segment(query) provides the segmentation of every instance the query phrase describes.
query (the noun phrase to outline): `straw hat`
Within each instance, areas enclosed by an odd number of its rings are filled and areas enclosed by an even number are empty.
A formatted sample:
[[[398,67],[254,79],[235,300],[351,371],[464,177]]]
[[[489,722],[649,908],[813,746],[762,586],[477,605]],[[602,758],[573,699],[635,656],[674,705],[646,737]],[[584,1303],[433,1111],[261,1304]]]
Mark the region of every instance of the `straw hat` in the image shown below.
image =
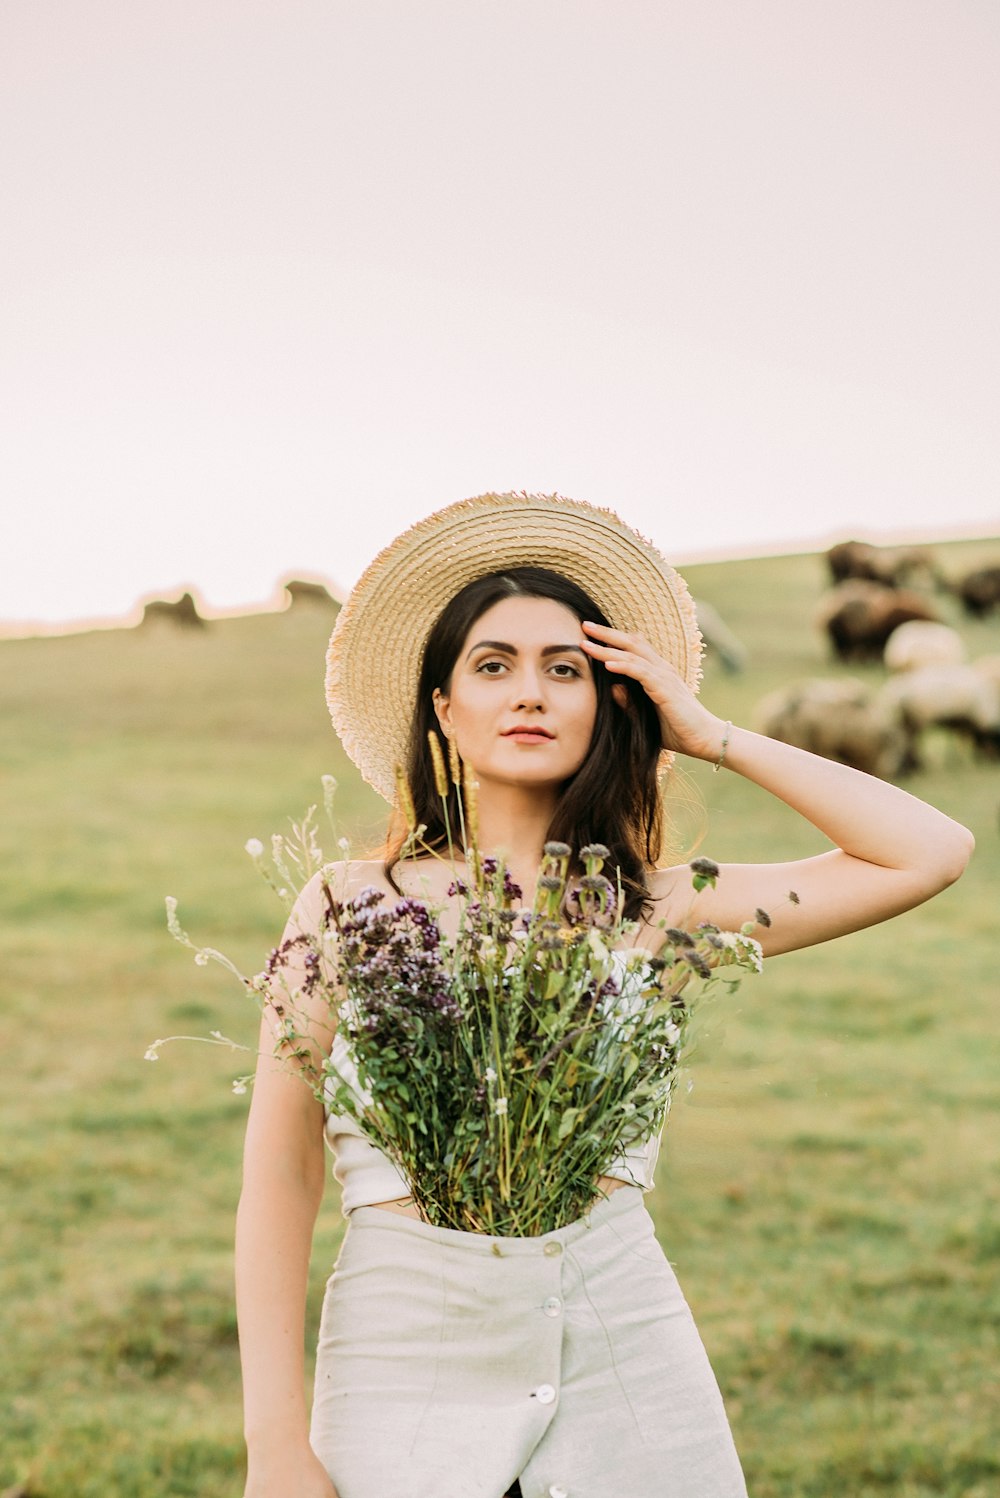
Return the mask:
[[[641,633],[695,691],[701,676],[702,643],[688,587],[653,545],[612,512],[556,495],[492,493],[457,502],[423,519],[395,539],[369,565],[339,613],[327,653],[326,693],[333,724],[347,752],[368,782],[390,803],[395,799],[395,766],[405,761],[423,646],[433,625],[449,600],[469,583],[486,574],[525,564],[561,572],[586,590],[614,627]]]

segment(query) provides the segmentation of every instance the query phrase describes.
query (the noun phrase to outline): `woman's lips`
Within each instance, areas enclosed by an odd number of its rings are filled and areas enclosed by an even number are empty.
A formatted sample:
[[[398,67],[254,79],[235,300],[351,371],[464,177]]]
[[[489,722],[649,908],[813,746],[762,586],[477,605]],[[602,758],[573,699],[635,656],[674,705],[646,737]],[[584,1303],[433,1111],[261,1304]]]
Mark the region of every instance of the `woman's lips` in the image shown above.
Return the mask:
[[[547,742],[551,740],[554,735],[542,730],[519,729],[507,732],[503,736],[516,742],[531,743]]]

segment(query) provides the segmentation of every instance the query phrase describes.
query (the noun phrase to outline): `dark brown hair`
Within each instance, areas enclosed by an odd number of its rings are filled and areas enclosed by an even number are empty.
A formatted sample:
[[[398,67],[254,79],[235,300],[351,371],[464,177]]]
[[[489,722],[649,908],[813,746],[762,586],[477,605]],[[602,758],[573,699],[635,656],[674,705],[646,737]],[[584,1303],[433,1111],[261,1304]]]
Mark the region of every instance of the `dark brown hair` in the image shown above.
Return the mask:
[[[595,724],[588,752],[580,768],[562,785],[547,836],[570,845],[575,852],[589,843],[604,843],[611,853],[605,870],[612,879],[620,869],[627,919],[637,919],[649,905],[647,873],[661,855],[663,816],[657,773],[662,740],[657,711],[641,686],[630,678],[609,674],[603,664],[591,658],[597,698]],[[580,619],[609,624],[605,615],[581,587],[561,574],[541,567],[521,566],[483,576],[464,587],[446,606],[429,633],[423,652],[406,765],[417,821],[426,825],[425,839],[432,848],[445,847],[446,835],[441,800],[436,789],[427,736],[430,731],[441,735],[432,701],[435,687],[447,694],[460,649],[474,623],[497,602],[510,597],[547,598],[566,606]],[[385,852],[385,874],[396,889],[393,873],[405,835],[397,824],[390,832]],[[448,812],[452,828],[458,825],[457,790],[450,782]],[[614,682],[622,682],[629,696],[624,710],[611,695]],[[441,744],[447,761],[447,744]]]

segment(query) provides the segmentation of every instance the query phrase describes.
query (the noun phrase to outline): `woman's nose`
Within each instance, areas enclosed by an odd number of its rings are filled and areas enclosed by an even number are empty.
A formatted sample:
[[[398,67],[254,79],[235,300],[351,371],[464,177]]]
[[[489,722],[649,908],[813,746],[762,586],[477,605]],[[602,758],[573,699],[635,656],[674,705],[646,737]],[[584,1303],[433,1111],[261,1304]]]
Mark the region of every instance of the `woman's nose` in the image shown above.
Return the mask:
[[[523,707],[539,708],[544,705],[544,695],[540,674],[528,668],[519,672],[513,683],[514,691],[512,704],[516,707]]]

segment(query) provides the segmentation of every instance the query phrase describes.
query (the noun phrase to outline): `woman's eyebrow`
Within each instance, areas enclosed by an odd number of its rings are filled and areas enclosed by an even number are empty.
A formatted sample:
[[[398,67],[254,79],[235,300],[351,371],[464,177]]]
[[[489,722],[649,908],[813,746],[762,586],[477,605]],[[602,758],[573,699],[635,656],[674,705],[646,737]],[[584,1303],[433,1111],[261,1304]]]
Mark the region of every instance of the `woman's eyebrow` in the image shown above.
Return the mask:
[[[513,656],[518,656],[517,647],[510,643],[493,640],[482,640],[473,645],[467,653],[466,660],[477,650],[483,648],[505,652]],[[590,659],[578,644],[556,644],[543,647],[540,655],[547,657],[558,654],[577,653],[585,659]]]

